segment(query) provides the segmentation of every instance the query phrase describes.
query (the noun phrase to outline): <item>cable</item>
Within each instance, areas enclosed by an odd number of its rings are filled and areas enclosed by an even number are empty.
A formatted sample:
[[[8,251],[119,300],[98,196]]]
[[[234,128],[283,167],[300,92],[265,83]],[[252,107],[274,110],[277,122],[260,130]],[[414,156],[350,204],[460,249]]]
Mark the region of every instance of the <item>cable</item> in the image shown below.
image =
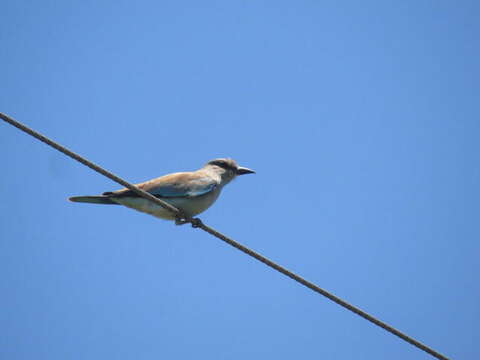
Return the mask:
[[[0,113],[0,118],[1,118],[8,123],[34,137],[61,152],[97,172],[133,191],[137,194],[157,204],[170,211],[174,214],[182,218],[187,219],[178,209],[171,205],[131,184],[112,173],[89,161],[59,144],[49,139],[43,135],[22,124],[2,113]]]
[[[126,187],[141,196],[161,206],[170,211],[179,218],[184,219],[184,223],[191,223],[193,227],[199,228],[223,241],[250,256],[316,292],[374,324],[438,359],[443,360],[449,360],[447,357],[385,323],[327,291],[323,289],[285,268],[217,231],[206,225],[199,218],[189,218],[184,216],[181,211],[133,185],[73,152],[4,114],[0,112],[0,118],[17,128],[76,160],[97,172]]]

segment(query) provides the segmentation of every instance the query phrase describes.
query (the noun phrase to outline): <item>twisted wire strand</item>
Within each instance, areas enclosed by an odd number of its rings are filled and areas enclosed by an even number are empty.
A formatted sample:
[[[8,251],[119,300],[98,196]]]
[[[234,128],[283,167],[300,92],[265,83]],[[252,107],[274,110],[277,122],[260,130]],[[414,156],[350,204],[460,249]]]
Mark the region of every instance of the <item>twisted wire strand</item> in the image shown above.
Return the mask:
[[[163,207],[174,214],[177,218],[184,219],[184,223],[191,223],[193,227],[199,228],[212,235],[288,277],[354,313],[405,341],[410,344],[440,360],[449,360],[447,357],[429,347],[360,309],[356,307],[289,270],[276,263],[247,247],[241,244],[212,228],[206,225],[199,218],[191,218],[185,217],[180,210],[131,184],[110,172],[91,162],[61,145],[53,141],[23,124],[0,112],[0,118],[11,125],[43,142],[97,172],[133,191],[140,196],[145,198]]]

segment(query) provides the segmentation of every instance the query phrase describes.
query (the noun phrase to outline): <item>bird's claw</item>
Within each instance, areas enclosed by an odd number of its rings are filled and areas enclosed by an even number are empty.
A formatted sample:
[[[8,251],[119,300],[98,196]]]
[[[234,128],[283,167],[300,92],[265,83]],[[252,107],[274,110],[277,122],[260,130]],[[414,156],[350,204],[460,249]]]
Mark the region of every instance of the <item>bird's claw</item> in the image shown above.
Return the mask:
[[[192,218],[191,221],[192,227],[195,228],[201,227],[203,225],[202,221],[198,218]]]
[[[189,223],[191,223],[193,228],[197,228],[202,226],[203,225],[202,221],[198,218],[185,219],[185,218],[180,217],[176,217],[175,220],[175,225],[183,225]]]
[[[181,217],[176,217],[175,220],[175,225],[183,225],[189,223],[189,221]]]

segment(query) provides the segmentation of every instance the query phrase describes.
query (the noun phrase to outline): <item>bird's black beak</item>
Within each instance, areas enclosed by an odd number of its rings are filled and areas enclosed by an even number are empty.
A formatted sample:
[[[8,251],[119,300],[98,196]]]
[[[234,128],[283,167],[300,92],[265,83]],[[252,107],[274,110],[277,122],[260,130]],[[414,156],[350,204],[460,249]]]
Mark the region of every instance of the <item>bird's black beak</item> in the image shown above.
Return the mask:
[[[255,173],[255,171],[248,168],[242,167],[238,167],[236,172],[238,176],[239,175],[250,174]]]

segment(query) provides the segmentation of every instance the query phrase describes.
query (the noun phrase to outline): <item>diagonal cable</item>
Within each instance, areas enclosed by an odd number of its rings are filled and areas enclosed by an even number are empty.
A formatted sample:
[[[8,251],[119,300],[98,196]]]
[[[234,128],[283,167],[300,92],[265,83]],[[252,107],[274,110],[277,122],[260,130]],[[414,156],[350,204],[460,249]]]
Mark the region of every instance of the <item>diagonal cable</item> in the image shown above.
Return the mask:
[[[389,325],[327,291],[287,269],[208,226],[204,224],[197,218],[188,218],[178,209],[131,184],[108,171],[82,157],[50,139],[8,116],[0,112],[0,118],[11,125],[32,136],[97,172],[133,191],[140,196],[145,198],[161,206],[170,211],[179,218],[183,219],[187,222],[192,224],[195,228],[199,228],[223,241],[248,255],[316,292],[374,324],[438,359],[443,360],[450,360],[440,353]]]
[[[168,203],[142,190],[136,186],[124,180],[110,172],[82,157],[50,139],[2,113],[0,113],[0,118],[8,123],[43,142],[84,165],[131,190],[141,197],[143,197],[168,210],[177,216],[185,218],[181,212],[176,208]]]

